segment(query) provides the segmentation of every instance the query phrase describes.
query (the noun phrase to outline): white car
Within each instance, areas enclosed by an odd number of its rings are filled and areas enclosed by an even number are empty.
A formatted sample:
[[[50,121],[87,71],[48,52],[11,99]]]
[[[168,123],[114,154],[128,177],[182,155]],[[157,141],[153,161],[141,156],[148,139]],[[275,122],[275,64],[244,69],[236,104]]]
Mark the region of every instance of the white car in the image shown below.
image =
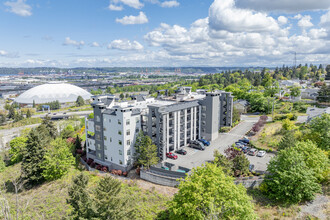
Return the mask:
[[[262,157],[265,156],[266,152],[264,151],[259,151],[257,155],[258,157]]]

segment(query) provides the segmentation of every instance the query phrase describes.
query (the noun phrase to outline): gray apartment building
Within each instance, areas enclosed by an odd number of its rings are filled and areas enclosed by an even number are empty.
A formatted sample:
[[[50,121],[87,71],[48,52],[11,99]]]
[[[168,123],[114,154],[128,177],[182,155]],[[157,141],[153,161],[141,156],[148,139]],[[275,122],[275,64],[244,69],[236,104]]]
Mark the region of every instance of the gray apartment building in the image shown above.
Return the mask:
[[[97,96],[93,97],[94,119],[86,120],[87,150],[87,157],[91,158],[100,164],[107,166],[111,169],[116,169],[129,170],[132,164],[135,152],[134,146],[136,135],[141,130],[152,139],[153,143],[158,147],[158,155],[162,161],[166,159],[166,153],[182,148],[188,145],[190,141],[202,138],[211,141],[217,139],[220,127],[232,125],[233,97],[230,93],[222,91],[210,92],[199,90],[196,92],[192,92],[190,87],[183,87],[178,90],[174,96],[161,96],[156,99],[143,97],[139,97],[127,102],[117,102],[113,96]],[[94,137],[89,134],[94,132]]]

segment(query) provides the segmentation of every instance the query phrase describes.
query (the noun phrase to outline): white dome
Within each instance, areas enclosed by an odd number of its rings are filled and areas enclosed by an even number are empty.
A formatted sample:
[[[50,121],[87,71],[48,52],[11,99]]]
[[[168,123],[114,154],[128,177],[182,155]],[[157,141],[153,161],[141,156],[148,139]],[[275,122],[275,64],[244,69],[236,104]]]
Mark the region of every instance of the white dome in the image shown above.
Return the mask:
[[[58,100],[61,103],[72,102],[76,101],[78,96],[82,96],[83,100],[90,99],[92,95],[88,92],[80,87],[69,84],[61,83],[55,84],[45,84],[34,87],[26,91],[20,95],[15,99],[15,102],[23,104],[32,104],[34,100],[36,104],[40,104],[54,101]]]

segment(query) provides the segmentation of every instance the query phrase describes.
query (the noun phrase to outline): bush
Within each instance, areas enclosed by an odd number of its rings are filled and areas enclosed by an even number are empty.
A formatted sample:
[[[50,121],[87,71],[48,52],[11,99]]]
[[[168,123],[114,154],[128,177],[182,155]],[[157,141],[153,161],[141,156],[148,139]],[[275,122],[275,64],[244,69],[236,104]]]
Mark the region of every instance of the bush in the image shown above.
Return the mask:
[[[222,127],[219,129],[219,133],[226,133],[230,131],[231,129],[231,127]]]

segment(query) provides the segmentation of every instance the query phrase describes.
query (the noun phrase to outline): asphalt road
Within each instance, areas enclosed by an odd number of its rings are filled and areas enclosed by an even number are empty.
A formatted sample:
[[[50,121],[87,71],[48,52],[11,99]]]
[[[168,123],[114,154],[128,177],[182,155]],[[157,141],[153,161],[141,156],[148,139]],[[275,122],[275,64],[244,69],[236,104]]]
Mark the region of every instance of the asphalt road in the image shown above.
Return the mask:
[[[88,115],[94,111],[86,111],[70,112],[65,111],[63,112],[53,112],[55,113],[51,112],[49,113],[49,117],[65,117],[78,115],[79,116],[83,116]],[[47,114],[48,116],[48,112],[45,112],[47,113],[34,115],[31,117],[37,117],[44,118]]]
[[[230,146],[245,135],[245,133],[251,129],[254,123],[258,121],[259,117],[254,117],[242,116],[242,122],[234,128],[228,133],[223,133],[219,134],[219,136],[216,140],[212,141],[210,146],[206,147],[205,151],[198,150],[187,147],[184,149],[187,151],[187,155],[179,155],[177,160],[170,159],[166,159],[165,162],[171,163],[180,166],[185,167],[190,169],[194,167],[200,166],[208,161],[213,161],[214,158],[213,155],[214,150],[217,150],[222,153]],[[273,155],[267,153],[264,157],[248,156],[246,157],[249,159],[250,163],[255,165],[255,171],[266,171],[268,163]]]

